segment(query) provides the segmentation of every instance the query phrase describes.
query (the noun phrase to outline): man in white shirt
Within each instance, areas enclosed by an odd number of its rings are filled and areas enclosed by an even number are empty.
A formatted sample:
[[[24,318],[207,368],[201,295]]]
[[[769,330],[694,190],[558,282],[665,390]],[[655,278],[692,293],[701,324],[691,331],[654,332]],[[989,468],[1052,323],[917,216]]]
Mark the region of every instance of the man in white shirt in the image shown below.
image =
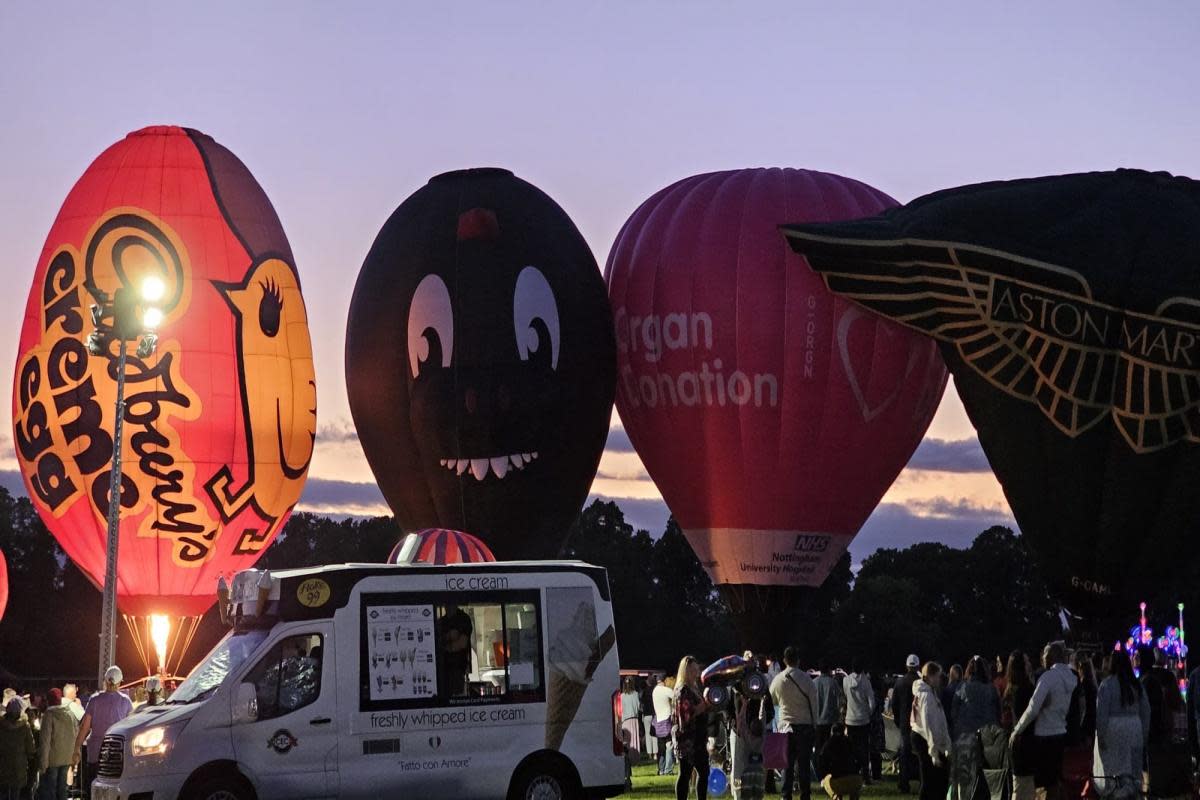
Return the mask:
[[[770,694],[778,712],[779,724],[777,731],[788,734],[787,759],[780,796],[784,800],[791,800],[794,781],[799,784],[801,800],[811,800],[811,763],[815,732],[815,711],[817,704],[817,691],[812,678],[804,671],[798,668],[798,650],[792,646],[784,650],[784,668],[770,683]]]
[[[875,707],[875,695],[869,676],[858,659],[854,660],[852,671],[843,680],[843,690],[846,701],[846,711],[845,722],[847,733],[861,768],[865,785],[871,785],[869,749],[869,733],[871,717]]]
[[[1074,690],[1078,682],[1074,672],[1065,662],[1065,645],[1061,642],[1052,642],[1045,647],[1041,660],[1046,670],[1039,679],[1027,708],[1014,727],[1012,738],[1017,737],[1032,728],[1034,740],[1030,751],[1035,753],[1034,780],[1036,788],[1045,790],[1046,800],[1056,800],[1060,796],[1063,759],[1067,729],[1067,719]]]

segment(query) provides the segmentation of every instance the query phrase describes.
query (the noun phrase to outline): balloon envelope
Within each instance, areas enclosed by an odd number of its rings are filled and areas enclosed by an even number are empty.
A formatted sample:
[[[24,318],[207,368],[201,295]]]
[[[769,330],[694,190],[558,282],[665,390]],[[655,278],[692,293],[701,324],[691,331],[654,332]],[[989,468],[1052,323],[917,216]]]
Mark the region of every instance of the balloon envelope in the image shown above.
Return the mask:
[[[7,607],[9,596],[9,580],[8,567],[6,558],[2,552],[0,552],[0,620],[2,620]]]
[[[419,531],[409,535],[418,537],[419,543],[413,558],[415,562],[439,565],[465,563],[495,562],[496,558],[487,545],[478,538],[463,532],[437,528]],[[395,545],[388,558],[387,563],[401,563],[399,559],[401,551],[408,538],[407,536]]]
[[[796,216],[814,220],[851,218],[877,212],[895,203],[888,196],[857,181],[818,172],[788,169],[750,169],[693,176],[663,189],[637,208],[616,239],[606,270],[618,344],[618,410],[634,446],[704,566],[741,613],[750,613],[752,605],[736,587],[771,586],[787,589],[819,586],[911,455],[935,412],[946,380],[946,369],[933,343],[832,295],[778,237],[777,223]],[[741,624],[745,644],[752,647],[784,615],[788,593],[756,593],[767,616]]]
[[[585,500],[606,439],[612,404],[615,366],[611,318],[600,274],[590,250],[566,213],[544,193],[505,170],[480,168],[439,175],[407,199],[384,224],[365,261],[354,290],[347,327],[346,376],[351,410],[363,449],[384,495],[404,530],[438,527],[469,531],[485,539],[502,559],[556,557],[569,526]]]
[[[217,575],[250,567],[278,532],[301,494],[315,438],[315,385],[306,314],[293,257],[273,207],[245,166],[228,150],[198,131],[160,125],[136,131],[101,154],[72,188],[52,226],[36,268],[22,324],[13,395],[14,433],[20,465],[31,500],[68,555],[98,586],[103,582],[117,374],[117,344],[100,356],[89,355],[84,343],[94,327],[89,311],[95,289],[111,297],[120,288],[140,294],[148,278],[157,279],[160,296],[153,303],[162,313],[156,350],[145,358],[129,353],[126,375],[117,598],[125,614],[197,615],[213,604]]]
[[[1136,603],[1138,594],[1187,567],[1200,512],[1200,278],[1200,184],[1187,179],[1128,170],[971,185],[935,193],[872,219],[835,224],[786,226],[785,233],[836,292],[938,339],[957,388],[1024,536],[1031,542],[1047,575],[1072,612],[1106,617]]]

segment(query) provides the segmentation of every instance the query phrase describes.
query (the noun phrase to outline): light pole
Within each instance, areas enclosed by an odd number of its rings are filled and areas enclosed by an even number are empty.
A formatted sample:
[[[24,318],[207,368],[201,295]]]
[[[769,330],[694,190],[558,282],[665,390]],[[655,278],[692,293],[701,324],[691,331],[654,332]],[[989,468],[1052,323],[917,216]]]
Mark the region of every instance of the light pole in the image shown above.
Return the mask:
[[[91,355],[111,358],[113,342],[117,344],[117,361],[115,417],[107,521],[106,565],[104,583],[99,655],[99,686],[103,689],[105,672],[115,661],[116,639],[116,583],[119,536],[122,436],[125,410],[124,393],[128,342],[138,340],[136,356],[146,359],[153,351],[157,342],[155,330],[162,320],[162,311],[152,304],[161,300],[165,291],[164,283],[158,277],[149,277],[143,282],[140,295],[127,288],[117,288],[112,298],[98,289],[90,290],[96,302],[90,307],[94,329],[87,338],[87,349]]]

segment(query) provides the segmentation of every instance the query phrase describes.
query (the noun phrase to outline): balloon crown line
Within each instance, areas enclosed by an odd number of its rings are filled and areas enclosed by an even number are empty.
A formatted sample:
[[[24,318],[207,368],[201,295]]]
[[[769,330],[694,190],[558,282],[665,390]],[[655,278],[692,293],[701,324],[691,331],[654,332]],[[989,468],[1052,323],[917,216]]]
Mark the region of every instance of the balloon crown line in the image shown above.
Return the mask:
[[[1123,649],[1132,657],[1140,647],[1149,646],[1162,651],[1173,660],[1185,660],[1188,654],[1183,617],[1184,604],[1178,603],[1177,608],[1179,614],[1178,625],[1166,627],[1164,635],[1156,637],[1153,629],[1148,624],[1146,614],[1147,604],[1143,602],[1139,605],[1140,610],[1139,623],[1132,627],[1128,638],[1123,642],[1119,641],[1115,643],[1114,650],[1119,651]]]

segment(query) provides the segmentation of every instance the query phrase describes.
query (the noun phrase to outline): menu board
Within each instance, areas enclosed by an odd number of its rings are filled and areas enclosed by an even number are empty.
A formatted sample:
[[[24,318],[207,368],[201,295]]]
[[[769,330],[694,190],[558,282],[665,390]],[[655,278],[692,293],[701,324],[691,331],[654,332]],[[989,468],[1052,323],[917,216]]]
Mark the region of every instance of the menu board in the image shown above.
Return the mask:
[[[367,655],[370,678],[370,700],[407,700],[434,697],[437,693],[433,607],[429,605],[381,605],[367,607]]]

